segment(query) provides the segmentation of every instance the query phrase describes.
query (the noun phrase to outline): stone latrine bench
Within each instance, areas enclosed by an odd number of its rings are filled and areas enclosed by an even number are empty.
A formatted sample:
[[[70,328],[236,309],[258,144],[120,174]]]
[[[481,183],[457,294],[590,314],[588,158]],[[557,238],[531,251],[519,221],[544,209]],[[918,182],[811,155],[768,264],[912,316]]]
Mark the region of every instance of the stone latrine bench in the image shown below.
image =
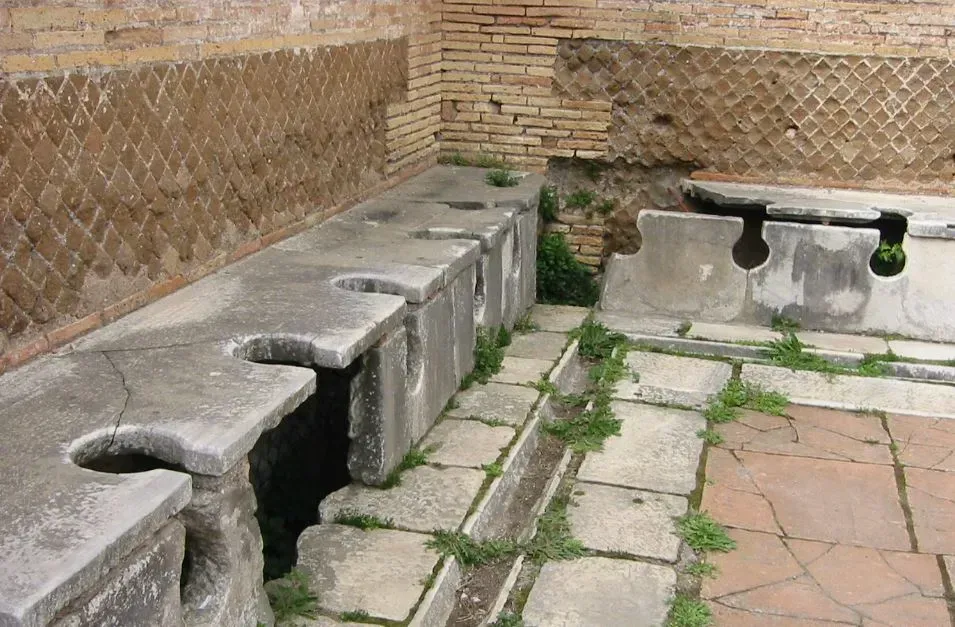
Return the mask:
[[[955,306],[955,291],[951,290],[951,277],[955,275],[955,201],[948,198],[800,188],[787,188],[688,180],[682,184],[690,202],[695,202],[702,213],[642,211],[637,222],[643,237],[643,247],[635,255],[615,255],[610,262],[602,291],[601,309],[723,322],[734,321],[768,325],[775,313],[797,320],[805,328],[834,331],[896,334],[933,341],[955,341],[955,330],[949,314]],[[880,277],[869,265],[887,229],[899,234],[906,261],[900,273]]]
[[[272,620],[263,589],[263,524],[267,543],[288,544],[305,525],[317,522],[319,500],[350,481],[380,484],[433,423],[472,366],[476,327],[510,325],[533,303],[539,176],[524,176],[516,188],[494,188],[484,183],[484,169],[435,168],[382,196],[222,270],[85,337],[64,350],[0,376],[0,450],[6,468],[0,477],[0,571],[0,625],[254,625]],[[273,545],[264,549],[283,568],[295,558]]]

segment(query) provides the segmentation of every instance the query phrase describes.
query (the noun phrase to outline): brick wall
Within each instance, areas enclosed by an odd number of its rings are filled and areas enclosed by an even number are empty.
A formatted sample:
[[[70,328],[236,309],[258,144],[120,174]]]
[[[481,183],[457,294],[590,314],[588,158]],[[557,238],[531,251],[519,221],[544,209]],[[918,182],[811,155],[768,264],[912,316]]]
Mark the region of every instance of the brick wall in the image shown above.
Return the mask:
[[[440,120],[441,39],[438,4],[430,1],[306,0],[131,2],[36,3],[23,0],[0,7],[0,369],[100,325],[264,245],[317,222],[435,161]]]

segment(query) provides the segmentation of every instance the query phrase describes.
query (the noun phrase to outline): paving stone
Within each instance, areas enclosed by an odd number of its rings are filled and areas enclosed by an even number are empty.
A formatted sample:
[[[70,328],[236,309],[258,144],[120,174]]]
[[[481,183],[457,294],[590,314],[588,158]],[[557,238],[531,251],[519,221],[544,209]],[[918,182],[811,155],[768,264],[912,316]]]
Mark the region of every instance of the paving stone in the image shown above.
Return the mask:
[[[615,396],[624,400],[638,400],[654,403],[700,407],[706,404],[709,398],[718,394],[732,374],[732,366],[727,363],[711,360],[698,359],[655,353],[632,351],[626,357],[632,376],[623,379],[615,387]]]
[[[553,361],[557,361],[561,356],[568,341],[567,335],[562,333],[546,332],[534,332],[525,334],[514,334],[511,343],[505,350],[505,355],[509,356]]]
[[[490,382],[484,385],[475,385],[455,396],[456,407],[447,412],[447,416],[466,419],[474,418],[492,421],[498,421],[512,425],[518,426],[524,423],[530,411],[540,395],[536,389]]]
[[[387,620],[402,621],[407,618],[424,591],[425,585],[439,559],[439,555],[426,547],[427,535],[391,530],[364,531],[356,528],[333,524],[322,524],[307,528],[300,537],[298,543],[298,564],[310,577],[310,587],[318,596],[321,609],[335,613],[364,610],[372,617]]]
[[[870,463],[893,464],[888,445],[891,441],[882,427],[880,419],[875,416],[801,406],[790,406],[787,411],[792,419],[743,410],[736,421],[715,426],[716,431],[725,438],[722,447],[731,449]]]
[[[686,495],[695,488],[697,467],[702,449],[702,440],[695,434],[706,425],[702,416],[695,412],[622,402],[613,402],[612,408],[617,418],[622,420],[621,435],[606,440],[602,451],[588,453],[578,472],[579,480]]]
[[[687,337],[722,342],[767,342],[781,339],[781,334],[769,328],[752,325],[726,324],[703,322],[692,322],[692,326],[686,334]]]
[[[559,305],[548,305],[536,304],[531,310],[531,318],[541,331],[566,333],[580,326],[584,320],[591,312],[590,308]]]
[[[890,340],[889,346],[893,353],[901,357],[918,360],[931,361],[944,361],[955,360],[955,345],[911,340]]]
[[[448,419],[435,426],[421,444],[423,448],[434,448],[429,455],[429,462],[445,465],[479,468],[483,465],[495,462],[500,456],[502,451],[513,439],[515,431],[509,427],[491,427],[478,421]]]
[[[500,371],[491,378],[492,382],[522,385],[534,384],[554,366],[553,361],[516,357],[505,357]]]
[[[671,568],[643,563],[597,557],[590,557],[571,561],[551,562],[544,565],[523,609],[523,623],[529,627],[579,627],[585,625],[607,627],[658,627],[665,622],[676,581],[675,573]]]
[[[484,471],[464,468],[446,468],[440,469],[424,466],[403,472],[400,485],[389,489],[380,489],[352,484],[329,495],[320,503],[320,521],[332,523],[340,512],[352,512],[373,515],[383,519],[391,519],[396,527],[415,531],[430,532],[435,529],[456,529],[463,521],[485,478]]]
[[[820,627],[833,625],[829,623],[821,623],[815,620],[769,615],[758,612],[749,612],[728,607],[715,603],[710,603],[714,625],[737,627]]]
[[[682,497],[580,482],[576,484],[568,514],[572,536],[581,540],[587,549],[658,559],[673,562],[677,561],[681,539],[675,533],[673,520],[687,512],[689,502]]]
[[[915,468],[904,468],[904,473],[906,481],[908,498],[920,551],[939,554],[955,554],[955,482],[951,473]]]
[[[883,338],[845,334],[804,331],[797,331],[797,337],[805,344],[822,350],[867,354],[883,354],[888,352],[889,345]]]
[[[908,381],[888,378],[835,375],[806,371],[795,371],[785,368],[753,364],[744,364],[741,377],[745,381],[758,384],[765,388],[785,393],[794,404],[819,406],[860,411],[868,409],[875,409],[892,413],[955,418],[955,386]]]
[[[612,331],[630,335],[646,335],[668,337],[677,337],[677,331],[683,321],[674,318],[638,316],[632,314],[610,311],[597,311],[594,318]]]
[[[912,467],[936,470],[955,471],[955,421],[948,419],[941,419],[911,416],[889,415],[887,419],[890,433],[896,443],[900,462],[907,467]]]
[[[918,625],[940,625],[948,622],[942,579],[935,556],[783,538],[770,534],[730,529],[729,535],[737,542],[737,550],[724,554],[712,554],[708,560],[719,569],[720,575],[714,579],[708,578],[703,581],[702,596],[713,601],[714,608],[728,608],[727,617],[736,617],[738,612],[750,613],[747,618],[776,616],[798,622],[763,623],[746,620],[721,622],[728,625],[805,624],[797,621],[843,621],[855,624]]]
[[[899,504],[893,467],[767,454],[741,451],[734,454],[741,466],[729,476],[729,481],[738,481],[739,473],[744,473],[759,492],[747,500],[753,503],[760,502],[757,497],[771,507],[781,531],[789,536],[824,541],[837,542],[890,550],[908,550],[910,546],[903,513]],[[727,525],[747,528],[752,514],[726,507],[718,513],[720,521]],[[719,487],[723,479],[720,473],[707,476]],[[704,501],[707,497],[708,486],[704,490]]]

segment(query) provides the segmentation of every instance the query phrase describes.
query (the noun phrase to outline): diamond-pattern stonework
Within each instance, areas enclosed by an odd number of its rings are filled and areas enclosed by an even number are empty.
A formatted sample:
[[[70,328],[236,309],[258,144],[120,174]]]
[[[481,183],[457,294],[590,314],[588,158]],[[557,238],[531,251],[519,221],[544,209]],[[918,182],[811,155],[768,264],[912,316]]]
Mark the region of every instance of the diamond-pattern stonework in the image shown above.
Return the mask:
[[[241,244],[358,196],[383,178],[385,167],[385,107],[403,96],[407,78],[407,41],[402,39],[307,50],[288,50],[173,64],[160,63],[127,70],[0,81],[0,341],[70,321],[237,248]]]
[[[559,43],[554,82],[556,94],[577,100],[608,100],[614,103],[608,159],[621,158],[645,167],[690,163],[724,173],[777,181],[846,182],[856,185],[938,188],[951,187],[954,172],[955,122],[949,112],[955,104],[955,61],[944,58],[899,58],[829,55],[785,51],[653,44],[598,40],[563,40]]]

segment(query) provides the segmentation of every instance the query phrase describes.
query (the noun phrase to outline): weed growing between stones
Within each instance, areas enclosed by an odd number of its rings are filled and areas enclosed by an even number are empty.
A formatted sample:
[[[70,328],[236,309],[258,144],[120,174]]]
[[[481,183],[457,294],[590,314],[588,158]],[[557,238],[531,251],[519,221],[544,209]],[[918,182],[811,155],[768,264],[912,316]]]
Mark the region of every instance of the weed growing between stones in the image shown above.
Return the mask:
[[[510,343],[511,339],[510,333],[503,327],[497,330],[482,328],[477,329],[474,353],[475,357],[475,364],[472,372],[465,376],[462,382],[462,389],[466,389],[476,382],[487,383],[491,376],[499,372],[504,358],[504,347]]]
[[[427,546],[437,551],[443,555],[452,556],[463,566],[483,565],[507,557],[517,555],[520,551],[519,545],[511,540],[499,539],[492,539],[481,542],[476,541],[465,534],[456,531],[436,530],[427,542]]]
[[[570,209],[578,209],[585,210],[591,206],[595,201],[597,197],[595,192],[588,190],[579,189],[565,197],[565,206]]]
[[[318,598],[309,588],[309,577],[302,571],[294,568],[282,578],[271,580],[265,584],[265,590],[278,626],[296,618],[317,619]]]
[[[704,418],[713,423],[724,423],[734,421],[738,416],[738,410],[742,408],[749,409],[763,413],[780,416],[784,416],[786,407],[789,403],[789,399],[785,395],[772,391],[768,391],[757,385],[734,378],[730,380],[720,392],[703,411]]]
[[[545,185],[541,187],[538,208],[539,214],[545,222],[552,222],[556,221],[559,208],[559,200],[556,188],[552,186]]]
[[[698,552],[728,552],[736,548],[736,542],[728,536],[725,529],[705,512],[692,512],[678,519],[676,523],[678,535],[693,549]]]
[[[708,429],[701,429],[696,432],[696,435],[702,439],[708,444],[713,445],[717,445],[722,444],[725,440],[721,434],[711,429],[707,428]]]
[[[667,622],[667,627],[707,627],[713,624],[712,613],[709,607],[702,601],[686,595],[679,594],[673,599]]]
[[[496,187],[513,187],[518,185],[519,179],[514,173],[507,169],[491,169],[485,176],[485,181],[489,184]]]
[[[381,488],[386,489],[392,488],[401,484],[401,475],[406,471],[427,464],[429,454],[434,450],[428,447],[424,449],[413,448],[406,454],[399,465],[387,476],[386,480],[382,483]]]
[[[800,325],[798,321],[787,317],[777,312],[772,315],[771,322],[771,328],[775,331],[782,333],[790,333],[800,329]]]
[[[384,529],[393,528],[394,524],[393,520],[389,518],[383,519],[373,515],[360,513],[355,510],[346,509],[338,513],[333,522],[338,524],[355,527],[364,530]]]
[[[619,333],[610,332],[606,326],[599,322],[592,320],[588,320],[571,333],[571,337],[579,340],[578,351],[580,356],[589,359],[601,360],[609,358],[615,348],[626,344],[626,337]]]
[[[364,610],[343,611],[340,615],[340,620],[344,622],[362,622],[367,621],[370,617],[369,613]]]
[[[677,335],[680,337],[684,337],[688,334],[692,327],[692,323],[689,321],[682,321],[676,330]]]
[[[855,368],[844,367],[832,363],[820,356],[806,351],[806,345],[798,338],[794,332],[788,332],[785,338],[770,342],[766,345],[770,361],[775,365],[788,368],[792,370],[800,370],[820,372],[831,377],[837,374],[843,374],[873,377],[885,376],[889,374],[888,362],[900,361],[898,357],[891,352],[883,354],[866,354]]]
[[[537,291],[539,303],[570,305],[590,307],[596,303],[599,295],[599,288],[588,268],[579,262],[570,249],[561,233],[544,234],[539,240],[537,255]]]
[[[562,495],[554,498],[550,505],[538,521],[537,528],[537,533],[526,548],[526,554],[537,563],[547,561],[575,559],[584,555],[586,551],[582,543],[572,536],[569,523],[567,519],[567,507],[570,502],[569,496]]]
[[[706,577],[715,578],[718,573],[718,568],[713,564],[702,561],[691,564],[686,567],[685,572],[690,575],[700,577]]]
[[[906,258],[901,242],[891,243],[885,240],[882,240],[874,255],[871,265],[872,269],[877,275],[884,276],[892,276],[901,272],[904,267]]]
[[[503,473],[503,467],[498,461],[493,463],[487,464],[482,465],[482,469],[485,470],[487,477],[493,478],[500,477]]]
[[[615,201],[612,199],[606,199],[599,203],[595,209],[597,213],[604,216],[609,215],[613,213],[616,207]]]
[[[524,620],[517,614],[505,611],[500,613],[495,621],[488,626],[490,627],[524,627]]]

